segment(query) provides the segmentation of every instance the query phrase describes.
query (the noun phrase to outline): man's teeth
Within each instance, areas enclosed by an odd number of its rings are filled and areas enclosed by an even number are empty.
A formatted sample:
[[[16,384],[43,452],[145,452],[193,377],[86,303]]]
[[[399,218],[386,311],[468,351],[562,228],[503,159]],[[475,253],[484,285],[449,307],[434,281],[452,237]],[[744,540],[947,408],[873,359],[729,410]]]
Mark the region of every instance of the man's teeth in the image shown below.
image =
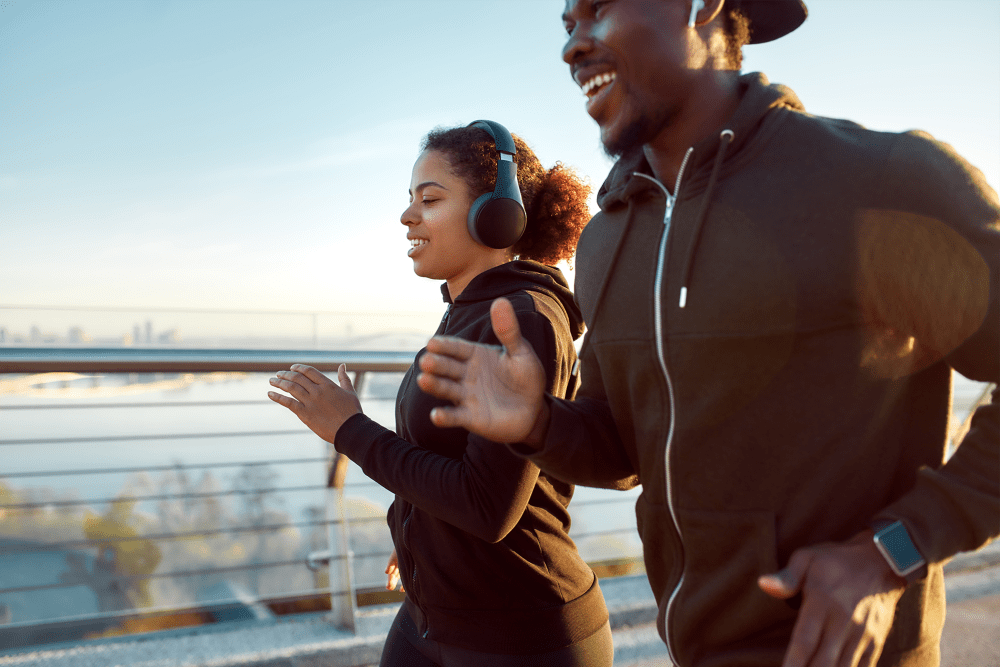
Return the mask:
[[[428,241],[425,239],[412,239],[410,240],[411,244],[411,247],[415,248],[427,243]]]
[[[581,89],[586,96],[590,97],[592,90],[596,95],[596,90],[603,85],[608,84],[616,78],[616,72],[606,72],[608,73],[599,74],[584,83]]]

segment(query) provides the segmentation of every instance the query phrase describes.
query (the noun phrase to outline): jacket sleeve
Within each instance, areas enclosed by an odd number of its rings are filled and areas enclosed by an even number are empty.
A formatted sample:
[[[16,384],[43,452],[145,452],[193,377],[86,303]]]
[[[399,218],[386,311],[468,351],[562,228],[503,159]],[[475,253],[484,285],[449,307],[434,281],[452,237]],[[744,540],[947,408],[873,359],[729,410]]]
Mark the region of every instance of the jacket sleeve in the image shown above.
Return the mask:
[[[360,465],[365,474],[388,490],[404,498],[418,508],[488,542],[499,542],[514,528],[524,512],[538,476],[538,468],[530,462],[515,455],[499,444],[490,442],[471,434],[464,457],[460,460],[440,455],[412,444],[361,413],[351,417],[337,432],[335,448]]]
[[[574,400],[559,399],[548,394],[545,398],[550,408],[550,417],[545,443],[541,449],[535,449],[523,444],[511,444],[513,451],[528,457],[545,472],[571,483],[586,486],[622,490],[633,488],[640,483],[633,465],[626,453],[605,394],[598,360],[585,340],[581,353],[581,371],[580,388]]]
[[[1000,202],[979,171],[969,165],[949,147],[919,133],[901,136],[890,157],[888,186],[910,204],[904,226],[883,219],[879,225],[883,230],[902,229],[891,244],[900,247],[899,266],[883,262],[879,280],[885,318],[911,336],[912,353],[921,367],[943,362],[971,380],[996,383],[1000,380]],[[970,428],[954,455],[943,466],[922,468],[912,489],[878,514],[877,518],[903,521],[927,562],[940,562],[961,551],[976,549],[1000,534],[1000,392],[994,390],[991,401],[974,412]],[[914,215],[913,203],[918,201],[920,212]]]
[[[335,438],[335,449],[360,465],[365,474],[388,490],[404,498],[418,508],[488,542],[499,542],[515,527],[523,514],[534,489],[539,472],[537,466],[510,451],[502,445],[469,433],[467,446],[461,460],[441,455],[411,443],[363,415],[353,416],[342,425]],[[541,314],[517,312],[522,333],[544,360],[552,359],[555,347],[552,326]],[[497,342],[488,325],[482,342]],[[556,361],[545,364],[547,372]],[[550,389],[553,373],[548,372]]]

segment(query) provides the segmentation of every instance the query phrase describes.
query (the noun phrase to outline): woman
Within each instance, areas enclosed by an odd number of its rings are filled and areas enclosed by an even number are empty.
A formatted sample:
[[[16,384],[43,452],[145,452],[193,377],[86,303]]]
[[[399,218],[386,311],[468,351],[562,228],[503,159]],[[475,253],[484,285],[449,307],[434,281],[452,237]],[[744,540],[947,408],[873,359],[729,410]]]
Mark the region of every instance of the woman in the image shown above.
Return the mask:
[[[422,350],[401,383],[397,401],[395,434],[365,417],[343,365],[338,369],[339,387],[313,368],[297,365],[271,379],[271,384],[292,396],[269,392],[269,398],[291,409],[311,429],[361,466],[366,474],[397,495],[387,514],[395,549],[387,570],[390,588],[400,578],[407,596],[386,639],[381,666],[610,667],[613,657],[608,613],[594,574],[579,555],[567,533],[570,522],[567,509],[574,487],[547,475],[505,447],[457,429],[438,428],[430,422],[430,410],[444,403],[419,390],[416,381]],[[470,208],[481,195],[493,192],[498,176],[498,143],[489,135],[506,134],[502,126],[473,126],[431,131],[412,170],[410,204],[400,217],[412,245],[408,253],[417,275],[443,281],[442,292],[448,306],[437,333],[497,345],[490,319],[491,302],[503,296],[512,303],[522,333],[546,366],[547,391],[559,397],[567,394],[576,357],[572,342],[582,331],[582,318],[561,272],[549,265],[570,257],[589,215],[586,199],[590,189],[560,163],[547,172],[524,142],[514,137],[516,172],[527,217],[524,234],[509,247],[491,248],[475,240],[468,221]],[[479,239],[489,234],[477,229]]]

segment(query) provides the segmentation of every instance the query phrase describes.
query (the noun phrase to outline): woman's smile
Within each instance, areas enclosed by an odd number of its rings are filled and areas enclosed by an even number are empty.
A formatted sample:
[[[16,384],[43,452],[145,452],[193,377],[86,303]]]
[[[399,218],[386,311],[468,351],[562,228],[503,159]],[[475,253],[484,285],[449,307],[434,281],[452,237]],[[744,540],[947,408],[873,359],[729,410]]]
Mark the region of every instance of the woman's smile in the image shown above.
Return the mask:
[[[425,245],[428,243],[428,239],[418,238],[410,238],[411,247],[406,254],[411,257],[417,252]]]

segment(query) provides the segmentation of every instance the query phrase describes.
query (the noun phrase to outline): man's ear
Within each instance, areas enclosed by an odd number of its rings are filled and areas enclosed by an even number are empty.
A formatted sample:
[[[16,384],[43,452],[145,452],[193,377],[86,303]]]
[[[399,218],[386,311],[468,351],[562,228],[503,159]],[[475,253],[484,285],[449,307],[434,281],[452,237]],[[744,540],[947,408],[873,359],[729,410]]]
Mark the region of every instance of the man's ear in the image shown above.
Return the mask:
[[[692,4],[691,16],[694,20],[692,25],[689,21],[689,27],[700,27],[711,23],[721,12],[725,4],[725,0],[691,0]]]

